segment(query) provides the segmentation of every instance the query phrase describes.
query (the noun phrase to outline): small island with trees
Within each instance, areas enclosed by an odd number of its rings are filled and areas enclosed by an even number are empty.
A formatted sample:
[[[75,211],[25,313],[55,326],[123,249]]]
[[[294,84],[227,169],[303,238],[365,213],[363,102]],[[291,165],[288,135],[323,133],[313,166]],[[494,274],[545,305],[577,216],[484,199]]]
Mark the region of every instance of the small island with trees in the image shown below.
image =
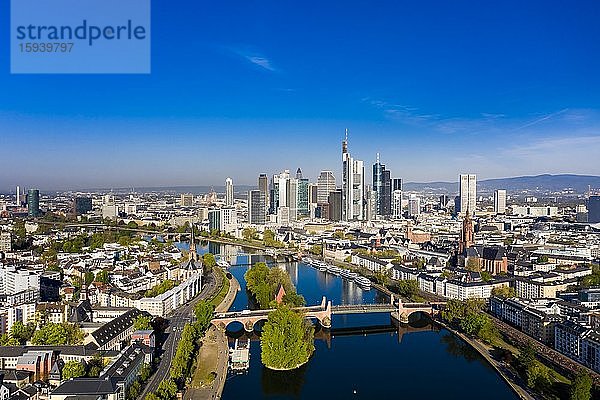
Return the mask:
[[[303,296],[297,294],[289,276],[285,271],[278,268],[270,268],[264,263],[257,263],[246,272],[245,277],[247,284],[247,289],[261,309],[274,309],[269,315],[261,336],[261,358],[263,363],[267,368],[275,370],[290,370],[295,369],[307,363],[314,351],[314,327],[307,321],[302,313],[293,308],[303,306],[305,302]]]

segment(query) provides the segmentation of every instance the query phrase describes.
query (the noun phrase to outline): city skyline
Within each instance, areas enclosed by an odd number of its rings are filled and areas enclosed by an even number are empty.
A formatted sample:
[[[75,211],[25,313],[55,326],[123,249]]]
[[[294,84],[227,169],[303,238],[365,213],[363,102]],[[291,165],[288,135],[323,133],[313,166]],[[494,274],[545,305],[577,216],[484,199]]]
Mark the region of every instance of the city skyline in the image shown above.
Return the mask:
[[[386,166],[408,182],[448,181],[467,169],[483,179],[549,173],[600,174],[600,166],[591,155],[600,152],[600,79],[595,72],[600,66],[597,38],[600,32],[594,17],[600,6],[594,2],[580,2],[576,8],[533,1],[525,5],[510,1],[496,6],[493,13],[484,5],[400,5],[390,2],[375,8],[364,3],[351,3],[342,8],[323,4],[318,14],[274,2],[241,6],[234,12],[219,4],[202,5],[181,1],[168,4],[153,3],[152,74],[143,75],[10,75],[5,67],[0,73],[0,130],[2,134],[0,190],[8,191],[17,184],[44,189],[73,189],[103,187],[150,187],[217,184],[230,175],[241,184],[253,184],[257,174],[301,167],[305,175],[315,180],[321,170],[331,170],[340,178],[339,143],[349,128],[351,153],[371,166],[378,151],[386,161]],[[8,31],[0,32],[0,52],[7,55]],[[0,22],[9,26],[8,3],[0,7]],[[224,15],[230,23],[220,24]]]

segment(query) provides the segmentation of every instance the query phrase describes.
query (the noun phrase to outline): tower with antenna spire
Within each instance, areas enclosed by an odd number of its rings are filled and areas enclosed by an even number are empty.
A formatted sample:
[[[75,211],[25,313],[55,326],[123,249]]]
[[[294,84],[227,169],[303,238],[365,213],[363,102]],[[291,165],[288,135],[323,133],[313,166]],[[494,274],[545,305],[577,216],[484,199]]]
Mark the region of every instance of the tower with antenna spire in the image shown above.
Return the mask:
[[[346,129],[344,139],[342,142],[342,197],[342,220],[347,221],[361,221],[365,219],[365,198],[364,165],[363,161],[353,159],[348,151],[348,129]]]

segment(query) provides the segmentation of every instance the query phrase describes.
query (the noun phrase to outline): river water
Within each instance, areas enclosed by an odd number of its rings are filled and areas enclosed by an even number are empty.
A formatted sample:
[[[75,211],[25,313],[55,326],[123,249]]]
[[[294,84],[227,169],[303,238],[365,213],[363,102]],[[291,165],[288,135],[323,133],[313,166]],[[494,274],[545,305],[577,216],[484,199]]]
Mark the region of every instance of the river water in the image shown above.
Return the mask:
[[[275,372],[263,367],[260,358],[260,343],[256,340],[250,342],[250,367],[247,373],[228,376],[222,397],[226,400],[251,399],[449,399],[517,399],[515,395],[480,355],[458,337],[430,322],[427,318],[416,319],[407,326],[395,327],[387,313],[364,315],[333,315],[331,331],[318,330],[315,334],[315,351],[308,364],[294,371]],[[304,263],[289,263],[280,265],[288,271],[299,293],[305,297],[307,305],[319,304],[324,295],[335,304],[381,303],[390,301],[388,297],[374,289],[363,291],[355,284],[334,275],[319,271]],[[235,266],[229,270],[242,285],[231,310],[243,310],[249,305],[243,277],[249,266]],[[240,248],[210,244],[198,249],[201,254],[209,250],[214,253],[225,252],[230,255],[229,261],[248,262],[248,257],[234,257]],[[241,326],[231,325],[231,338],[243,334]],[[380,333],[368,333],[369,326]]]

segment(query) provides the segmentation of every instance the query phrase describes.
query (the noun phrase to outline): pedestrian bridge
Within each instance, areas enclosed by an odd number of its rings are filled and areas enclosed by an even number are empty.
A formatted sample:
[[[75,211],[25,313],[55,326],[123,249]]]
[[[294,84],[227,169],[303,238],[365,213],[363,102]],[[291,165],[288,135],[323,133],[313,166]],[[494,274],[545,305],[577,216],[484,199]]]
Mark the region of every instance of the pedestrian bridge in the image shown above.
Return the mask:
[[[401,299],[396,300],[392,295],[390,303],[345,305],[340,305],[332,306],[332,302],[323,297],[320,305],[294,308],[296,310],[302,312],[306,318],[316,319],[323,328],[331,328],[332,324],[332,315],[380,313],[390,313],[393,318],[402,323],[408,323],[410,315],[419,312],[426,313],[432,317],[437,314],[439,307],[442,303],[403,303]],[[216,314],[211,323],[219,329],[225,330],[230,323],[238,322],[243,325],[245,330],[249,332],[253,331],[256,323],[262,320],[267,320],[270,312],[274,311],[274,309],[266,310],[248,310],[220,313]]]

